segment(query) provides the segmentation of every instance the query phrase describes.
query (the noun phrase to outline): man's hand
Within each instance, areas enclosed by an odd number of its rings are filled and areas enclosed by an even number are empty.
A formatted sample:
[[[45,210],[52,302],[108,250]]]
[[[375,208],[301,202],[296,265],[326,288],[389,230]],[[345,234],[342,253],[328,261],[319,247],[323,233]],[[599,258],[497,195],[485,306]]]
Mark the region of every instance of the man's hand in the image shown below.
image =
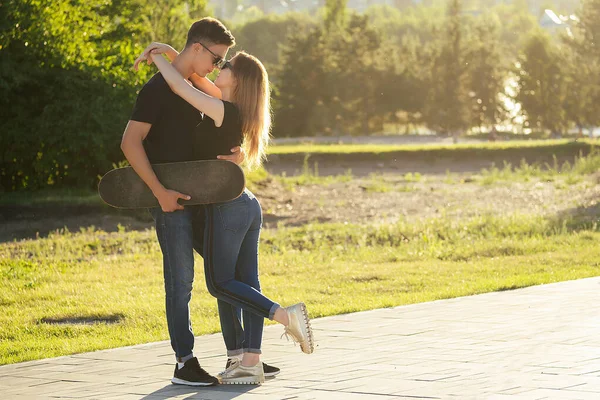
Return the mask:
[[[228,155],[221,155],[217,156],[218,159],[223,160],[230,161],[238,165],[241,165],[245,159],[245,154],[243,149],[239,146],[238,146],[231,149],[232,154]]]
[[[163,212],[171,212],[185,209],[182,205],[178,203],[178,199],[189,200],[192,198],[188,195],[186,195],[173,190],[164,189],[155,195],[161,207]]]
[[[135,71],[138,71],[139,63],[145,60],[149,66],[152,62],[151,57],[149,57],[150,53],[155,54],[161,54],[166,53],[170,60],[177,56],[177,51],[172,47],[170,45],[158,42],[153,42],[145,48],[141,55],[135,60],[133,67]]]

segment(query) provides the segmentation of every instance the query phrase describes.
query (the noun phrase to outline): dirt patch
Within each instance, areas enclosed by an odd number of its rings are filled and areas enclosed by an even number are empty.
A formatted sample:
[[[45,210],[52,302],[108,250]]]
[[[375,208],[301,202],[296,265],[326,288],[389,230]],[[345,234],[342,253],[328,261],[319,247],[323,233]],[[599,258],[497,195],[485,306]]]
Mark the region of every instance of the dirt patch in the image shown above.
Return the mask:
[[[253,190],[261,202],[265,228],[276,228],[280,226],[297,226],[310,223],[322,222],[361,224],[392,223],[402,220],[412,221],[424,218],[447,216],[455,218],[467,218],[483,214],[506,215],[517,213],[558,217],[575,213],[591,220],[597,220],[600,213],[600,174],[589,176],[576,183],[569,184],[561,177],[555,182],[498,182],[482,186],[480,177],[469,174],[441,175],[425,175],[418,181],[407,180],[404,174],[388,174],[367,177],[357,177],[344,182],[340,181],[325,185],[315,184],[292,186],[286,185],[279,179],[272,177],[255,185]],[[92,226],[111,233],[120,229],[133,230],[144,230],[153,226],[150,216],[146,211],[124,211],[116,212],[106,207],[77,208],[61,207],[29,208],[0,208],[0,242],[43,236],[65,227],[71,231],[78,231]]]
[[[93,227],[109,232],[114,232],[120,229],[133,230],[143,230],[152,227],[152,220],[147,211],[121,211],[102,206],[77,206],[48,205],[44,206],[30,206],[26,207],[16,206],[0,206],[0,242],[48,236],[48,234],[65,228],[72,232]]]
[[[452,183],[446,178],[428,176],[423,182],[408,182],[401,176],[387,175],[373,179],[353,179],[352,181],[327,185],[309,185],[299,186],[288,192],[279,184],[271,182],[256,193],[263,207],[266,227],[272,228],[282,224],[295,226],[315,222],[358,223],[394,223],[401,219],[410,221],[444,215],[449,217],[466,218],[484,214],[503,215],[518,213],[549,216],[563,215],[571,210],[586,210],[590,216],[597,215],[594,208],[600,199],[600,188],[591,178],[570,186],[557,182],[524,182],[519,183],[501,182],[486,186],[471,180],[469,175],[452,177]]]
[[[567,162],[572,163],[576,157],[589,154],[592,148],[588,142],[574,142],[558,144],[550,144],[534,147],[490,148],[421,148],[417,151],[409,150],[397,150],[385,152],[325,153],[313,153],[275,154],[269,155],[266,169],[274,175],[297,175],[307,166],[314,169],[316,165],[321,176],[345,174],[350,169],[355,177],[364,177],[374,172],[393,174],[416,172],[423,174],[468,173],[476,173],[485,168],[489,168],[493,165],[502,168],[506,162],[515,167],[524,161],[531,165],[552,166],[556,163],[560,166]]]

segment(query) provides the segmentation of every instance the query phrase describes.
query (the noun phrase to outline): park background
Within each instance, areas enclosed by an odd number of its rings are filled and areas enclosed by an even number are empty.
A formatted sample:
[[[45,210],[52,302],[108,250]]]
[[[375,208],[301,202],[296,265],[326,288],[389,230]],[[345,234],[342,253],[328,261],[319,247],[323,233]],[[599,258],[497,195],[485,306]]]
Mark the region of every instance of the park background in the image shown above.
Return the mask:
[[[0,6],[0,364],[167,339],[160,252],[148,213],[114,210],[102,204],[95,191],[100,175],[125,162],[119,144],[138,91],[156,70],[152,65],[134,73],[132,63],[151,40],[163,41],[181,50],[190,23],[206,15],[220,17],[234,33],[238,47],[263,59],[273,84],[274,139],[265,168],[247,174],[249,188],[260,198],[266,222],[261,244],[261,282],[266,294],[287,303],[306,300],[313,317],[426,301],[599,275],[600,155],[596,145],[600,121],[600,0],[562,1],[558,0],[288,1],[234,1],[168,0],[157,3],[144,0],[7,0]],[[204,288],[202,269],[198,267],[192,307],[195,334],[219,331],[215,303]]]

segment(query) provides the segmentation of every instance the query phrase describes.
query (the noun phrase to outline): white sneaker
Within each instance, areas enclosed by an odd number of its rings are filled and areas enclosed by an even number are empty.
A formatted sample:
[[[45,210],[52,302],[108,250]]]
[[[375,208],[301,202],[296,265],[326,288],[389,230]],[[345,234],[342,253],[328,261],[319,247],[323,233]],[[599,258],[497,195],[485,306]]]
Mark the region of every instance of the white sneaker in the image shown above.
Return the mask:
[[[265,380],[262,362],[258,362],[255,366],[249,367],[242,366],[240,360],[234,359],[228,368],[224,371],[218,374],[217,376],[221,384],[244,384],[261,385]]]
[[[304,353],[309,354],[313,353],[314,349],[314,341],[306,306],[304,303],[299,303],[285,308],[289,319],[289,325],[284,327],[284,334],[286,337],[291,336],[293,341],[300,344],[301,349]]]

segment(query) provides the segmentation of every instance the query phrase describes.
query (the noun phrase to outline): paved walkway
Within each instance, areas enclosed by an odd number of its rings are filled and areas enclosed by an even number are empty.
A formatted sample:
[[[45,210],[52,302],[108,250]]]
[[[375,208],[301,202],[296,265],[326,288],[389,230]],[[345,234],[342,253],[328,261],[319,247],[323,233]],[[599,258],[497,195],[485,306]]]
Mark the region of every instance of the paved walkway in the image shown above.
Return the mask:
[[[345,399],[600,399],[600,278],[587,279],[515,290],[318,319],[313,321],[318,347],[313,355],[302,354],[298,347],[279,338],[281,327],[266,328],[264,346],[265,360],[282,368],[282,373],[259,387],[222,385],[217,387],[196,389],[172,385],[168,381],[173,371],[173,358],[169,343],[163,342],[0,367],[0,399],[55,398],[120,399]],[[225,360],[221,335],[209,335],[196,338],[197,354],[203,366],[214,374],[223,369]]]

